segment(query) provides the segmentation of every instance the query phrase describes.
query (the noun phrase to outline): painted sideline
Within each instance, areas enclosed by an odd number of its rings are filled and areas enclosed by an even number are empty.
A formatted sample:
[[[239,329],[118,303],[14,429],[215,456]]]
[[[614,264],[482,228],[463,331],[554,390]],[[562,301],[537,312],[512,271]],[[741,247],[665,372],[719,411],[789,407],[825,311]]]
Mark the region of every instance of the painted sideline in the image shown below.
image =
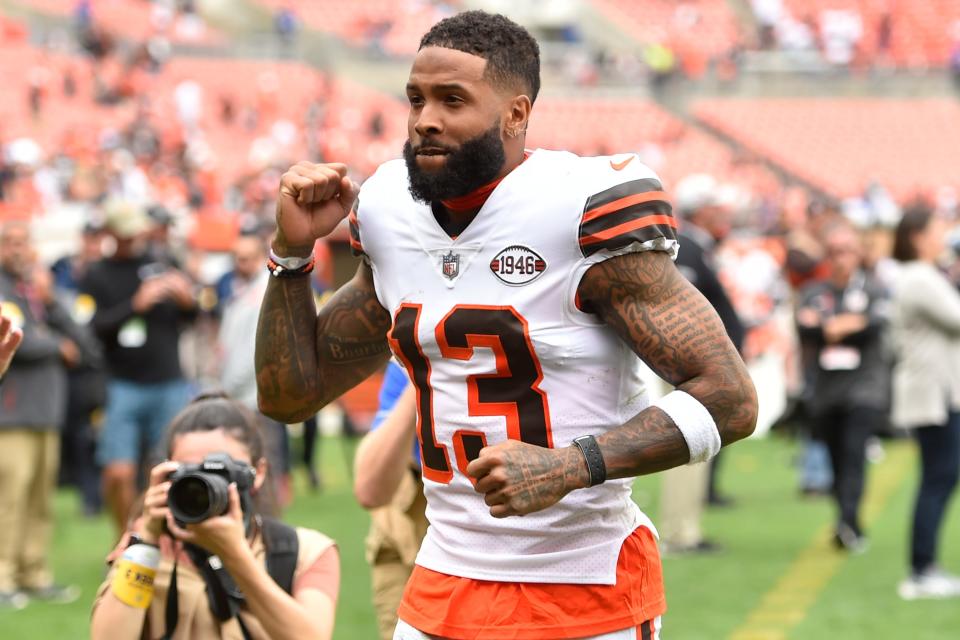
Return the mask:
[[[757,606],[748,614],[744,623],[728,636],[729,640],[786,640],[791,630],[803,620],[827,584],[848,558],[848,554],[834,550],[832,546],[833,525],[825,525],[817,531],[809,545],[799,553],[771,590],[764,594]],[[867,529],[879,515],[912,466],[913,454],[909,446],[895,445],[887,447],[887,457],[874,468],[870,474],[861,513]]]

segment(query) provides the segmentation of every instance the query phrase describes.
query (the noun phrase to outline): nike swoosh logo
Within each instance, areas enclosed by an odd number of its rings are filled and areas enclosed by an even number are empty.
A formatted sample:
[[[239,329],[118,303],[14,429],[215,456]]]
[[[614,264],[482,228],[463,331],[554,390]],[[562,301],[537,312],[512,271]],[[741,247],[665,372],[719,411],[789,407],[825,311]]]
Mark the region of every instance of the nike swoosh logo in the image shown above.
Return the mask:
[[[626,167],[636,156],[631,154],[628,158],[620,162],[616,163],[612,160],[610,162],[610,166],[616,171],[620,171]]]

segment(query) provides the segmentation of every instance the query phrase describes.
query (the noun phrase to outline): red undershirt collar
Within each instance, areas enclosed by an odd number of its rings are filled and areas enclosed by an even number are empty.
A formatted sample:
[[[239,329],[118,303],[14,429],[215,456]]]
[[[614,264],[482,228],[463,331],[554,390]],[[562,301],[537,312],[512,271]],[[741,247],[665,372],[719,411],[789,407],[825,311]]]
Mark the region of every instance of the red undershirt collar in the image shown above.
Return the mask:
[[[509,173],[463,196],[440,201],[447,210],[456,213],[460,213],[480,208],[486,202],[490,195]],[[531,152],[525,151],[521,165],[531,154]]]

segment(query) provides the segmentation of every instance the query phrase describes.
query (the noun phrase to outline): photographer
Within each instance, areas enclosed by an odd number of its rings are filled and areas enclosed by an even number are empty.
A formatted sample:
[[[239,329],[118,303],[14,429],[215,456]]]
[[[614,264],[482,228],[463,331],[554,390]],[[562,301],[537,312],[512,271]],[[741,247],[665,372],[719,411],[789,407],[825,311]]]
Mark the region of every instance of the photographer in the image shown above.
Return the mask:
[[[118,556],[94,603],[91,625],[92,639],[155,638],[198,639],[331,638],[339,583],[339,559],[334,542],[314,530],[291,528],[258,515],[252,505],[266,479],[267,464],[256,418],[240,404],[221,396],[200,396],[172,420],[167,436],[168,460],[152,468],[142,513],[112,556]],[[207,510],[220,514],[204,518]]]

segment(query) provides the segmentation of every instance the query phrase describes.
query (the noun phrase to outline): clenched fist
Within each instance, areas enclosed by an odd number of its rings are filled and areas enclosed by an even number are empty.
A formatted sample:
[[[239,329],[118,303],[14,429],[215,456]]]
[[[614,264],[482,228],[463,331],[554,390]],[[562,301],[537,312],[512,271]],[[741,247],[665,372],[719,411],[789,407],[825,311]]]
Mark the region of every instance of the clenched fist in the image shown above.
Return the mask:
[[[466,470],[467,475],[475,480],[474,489],[483,496],[492,516],[498,518],[516,515],[523,515],[545,509],[558,502],[571,491],[589,486],[589,472],[582,454],[574,445],[559,449],[545,448],[514,440],[507,441],[481,449],[479,457],[469,463]]]
[[[347,166],[341,163],[318,164],[302,161],[291,167],[281,178],[276,210],[277,236],[274,242],[274,250],[281,256],[309,256],[316,240],[329,234],[350,211],[357,197],[359,187],[347,177]]]

